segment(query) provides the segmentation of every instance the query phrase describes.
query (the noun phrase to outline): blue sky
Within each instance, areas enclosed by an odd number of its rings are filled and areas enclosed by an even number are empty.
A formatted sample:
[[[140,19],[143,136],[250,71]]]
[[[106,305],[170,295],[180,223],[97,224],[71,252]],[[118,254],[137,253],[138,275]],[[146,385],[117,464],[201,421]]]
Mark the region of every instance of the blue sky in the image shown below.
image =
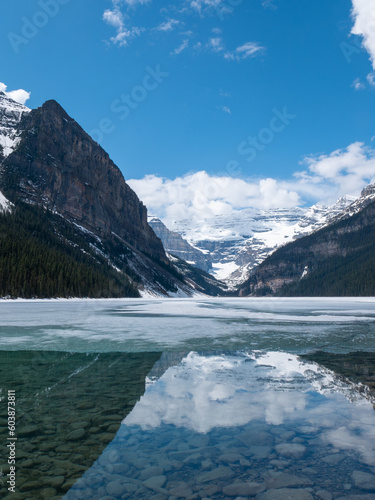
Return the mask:
[[[33,109],[53,97],[107,150],[126,178],[140,180],[131,184],[154,211],[173,188],[190,184],[187,198],[202,181],[206,186],[219,176],[233,179],[222,192],[245,182],[240,204],[229,202],[223,192],[205,197],[228,205],[224,210],[243,208],[249,204],[268,206],[329,200],[353,188],[353,192],[375,178],[374,152],[375,120],[374,106],[375,82],[372,63],[375,59],[375,14],[372,0],[342,0],[338,2],[323,0],[177,0],[173,3],[151,0],[16,0],[2,4],[0,49],[2,62],[0,80],[11,90],[22,88],[31,93],[27,105]],[[267,181],[272,190],[262,195],[261,182]],[[151,195],[158,192],[159,202]],[[353,172],[357,163],[361,172]]]

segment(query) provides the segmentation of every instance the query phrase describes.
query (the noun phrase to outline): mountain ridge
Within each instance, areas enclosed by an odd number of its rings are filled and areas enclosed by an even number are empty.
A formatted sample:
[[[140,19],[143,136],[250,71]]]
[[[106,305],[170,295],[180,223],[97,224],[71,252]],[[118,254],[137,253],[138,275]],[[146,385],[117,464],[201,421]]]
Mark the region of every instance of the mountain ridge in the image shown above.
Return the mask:
[[[340,214],[323,227],[304,237],[279,248],[262,263],[239,288],[240,296],[255,295],[271,295],[294,296],[375,295],[375,185],[368,185],[362,192],[361,196],[352,203]]]
[[[167,250],[184,259],[184,254],[176,251],[176,240],[174,233],[183,238],[185,243],[194,249],[195,255],[191,254],[191,260],[195,261],[195,265],[209,272],[217,279],[225,281],[233,289],[246,280],[248,274],[278,248],[287,243],[311,233],[324,226],[332,219],[340,214],[356,198],[349,196],[344,196],[331,206],[315,205],[306,209],[298,207],[287,209],[258,210],[251,208],[242,210],[233,214],[203,219],[197,222],[190,220],[175,221],[172,226],[174,231],[167,229],[157,232]],[[203,259],[204,267],[200,264]]]

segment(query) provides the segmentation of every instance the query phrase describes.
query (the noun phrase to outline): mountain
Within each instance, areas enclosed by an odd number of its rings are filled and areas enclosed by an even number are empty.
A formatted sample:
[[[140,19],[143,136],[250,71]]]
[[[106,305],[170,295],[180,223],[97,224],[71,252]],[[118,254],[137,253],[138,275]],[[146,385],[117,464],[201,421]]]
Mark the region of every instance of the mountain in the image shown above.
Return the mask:
[[[316,205],[308,209],[301,208],[260,210],[250,208],[226,215],[222,215],[198,220],[188,219],[177,221],[171,224],[172,234],[180,235],[186,243],[204,256],[203,267],[196,255],[190,255],[190,260],[194,261],[196,265],[212,273],[215,278],[225,281],[232,289],[245,281],[251,271],[259,265],[273,252],[279,247],[312,232],[325,225],[333,218],[339,215],[355,198],[347,196],[342,198],[332,206],[328,207]],[[165,230],[161,231],[155,230],[170,252],[181,257],[185,254],[178,254],[175,248],[180,248],[175,235],[172,240],[165,236]]]
[[[340,213],[335,216],[326,226],[306,236],[279,248],[254,270],[246,282],[239,287],[240,295],[325,296],[375,296],[375,185],[370,185],[362,191],[361,196]]]
[[[166,251],[184,261],[207,272],[211,270],[212,266],[210,257],[206,255],[202,251],[197,249],[187,242],[179,233],[169,230],[159,218],[153,216],[149,216],[148,221],[155,233],[161,240]]]
[[[64,110],[56,101],[50,100],[34,111],[19,105],[1,93],[0,106],[2,155],[0,165],[0,203],[2,207],[0,230],[0,272],[1,294],[13,296],[135,296],[139,294],[190,296],[198,292],[189,279],[189,284],[167,256],[161,242],[147,222],[147,209],[125,181],[123,175],[107,154]],[[38,282],[37,276],[46,286],[45,290]],[[80,287],[80,277],[84,276],[85,283]],[[204,293],[204,286],[200,285],[196,287]],[[61,270],[58,262],[64,262]]]

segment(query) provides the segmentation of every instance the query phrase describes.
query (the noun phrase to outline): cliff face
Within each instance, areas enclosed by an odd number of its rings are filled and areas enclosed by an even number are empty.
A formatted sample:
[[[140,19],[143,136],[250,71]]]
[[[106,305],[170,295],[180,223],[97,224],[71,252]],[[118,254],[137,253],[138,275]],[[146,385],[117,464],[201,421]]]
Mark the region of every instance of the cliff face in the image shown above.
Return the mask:
[[[12,202],[19,200],[42,206],[58,213],[68,220],[89,230],[101,237],[122,239],[138,250],[164,263],[168,263],[162,244],[148,224],[147,219],[147,210],[125,181],[122,174],[106,153],[63,109],[57,102],[52,100],[47,102],[41,107],[23,116],[19,126],[23,130],[18,147],[2,163],[1,189]]]
[[[155,217],[149,217],[149,223],[158,237],[160,238],[166,251],[173,255],[174,255],[207,272],[211,270],[212,266],[209,257],[202,252],[196,249],[191,245],[176,232],[169,230],[161,220]]]

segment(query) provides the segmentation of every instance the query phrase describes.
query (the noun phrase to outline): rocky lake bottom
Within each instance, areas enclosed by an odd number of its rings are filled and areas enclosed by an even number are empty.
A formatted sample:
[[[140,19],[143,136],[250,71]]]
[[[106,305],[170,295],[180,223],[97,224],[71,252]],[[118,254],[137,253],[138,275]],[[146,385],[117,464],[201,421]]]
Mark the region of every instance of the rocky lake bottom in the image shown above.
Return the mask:
[[[183,342],[147,351],[146,346],[156,347],[155,338],[147,338],[141,350],[102,352],[102,339],[86,344],[86,352],[58,350],[58,340],[53,337],[50,321],[42,326],[32,325],[37,349],[27,349],[30,324],[14,325],[21,320],[15,316],[1,328],[3,345],[0,351],[0,497],[16,499],[105,499],[237,499],[254,498],[258,500],[375,500],[375,350],[372,346],[374,315],[371,304],[366,312],[355,304],[348,320],[335,326],[327,319],[314,339],[311,334],[302,345],[296,329],[317,333],[316,323],[290,322],[291,335],[285,350],[285,333],[279,336],[280,348],[264,349],[265,337],[250,335],[245,349],[244,322],[237,301],[232,309],[233,318],[219,319],[221,327],[232,323],[234,345],[226,340],[227,350],[210,333],[208,342],[200,315],[201,334],[191,342],[196,349],[186,349],[185,324]],[[7,490],[8,427],[6,398],[10,389],[16,393],[16,494]],[[256,323],[250,316],[249,330],[257,328],[269,336],[271,317]],[[143,303],[138,317],[133,303],[129,306],[129,318],[148,318]],[[156,329],[164,329],[168,315],[151,316]],[[66,332],[75,341],[82,338],[82,329],[76,326]],[[341,330],[347,348],[338,350],[337,339]],[[8,328],[19,342],[10,343],[3,332]],[[289,325],[276,313],[282,333]],[[116,305],[104,310],[113,317]],[[196,313],[191,328],[196,332]],[[322,329],[327,333],[323,343]],[[123,314],[124,306],[116,311]],[[352,344],[363,348],[357,351]]]

